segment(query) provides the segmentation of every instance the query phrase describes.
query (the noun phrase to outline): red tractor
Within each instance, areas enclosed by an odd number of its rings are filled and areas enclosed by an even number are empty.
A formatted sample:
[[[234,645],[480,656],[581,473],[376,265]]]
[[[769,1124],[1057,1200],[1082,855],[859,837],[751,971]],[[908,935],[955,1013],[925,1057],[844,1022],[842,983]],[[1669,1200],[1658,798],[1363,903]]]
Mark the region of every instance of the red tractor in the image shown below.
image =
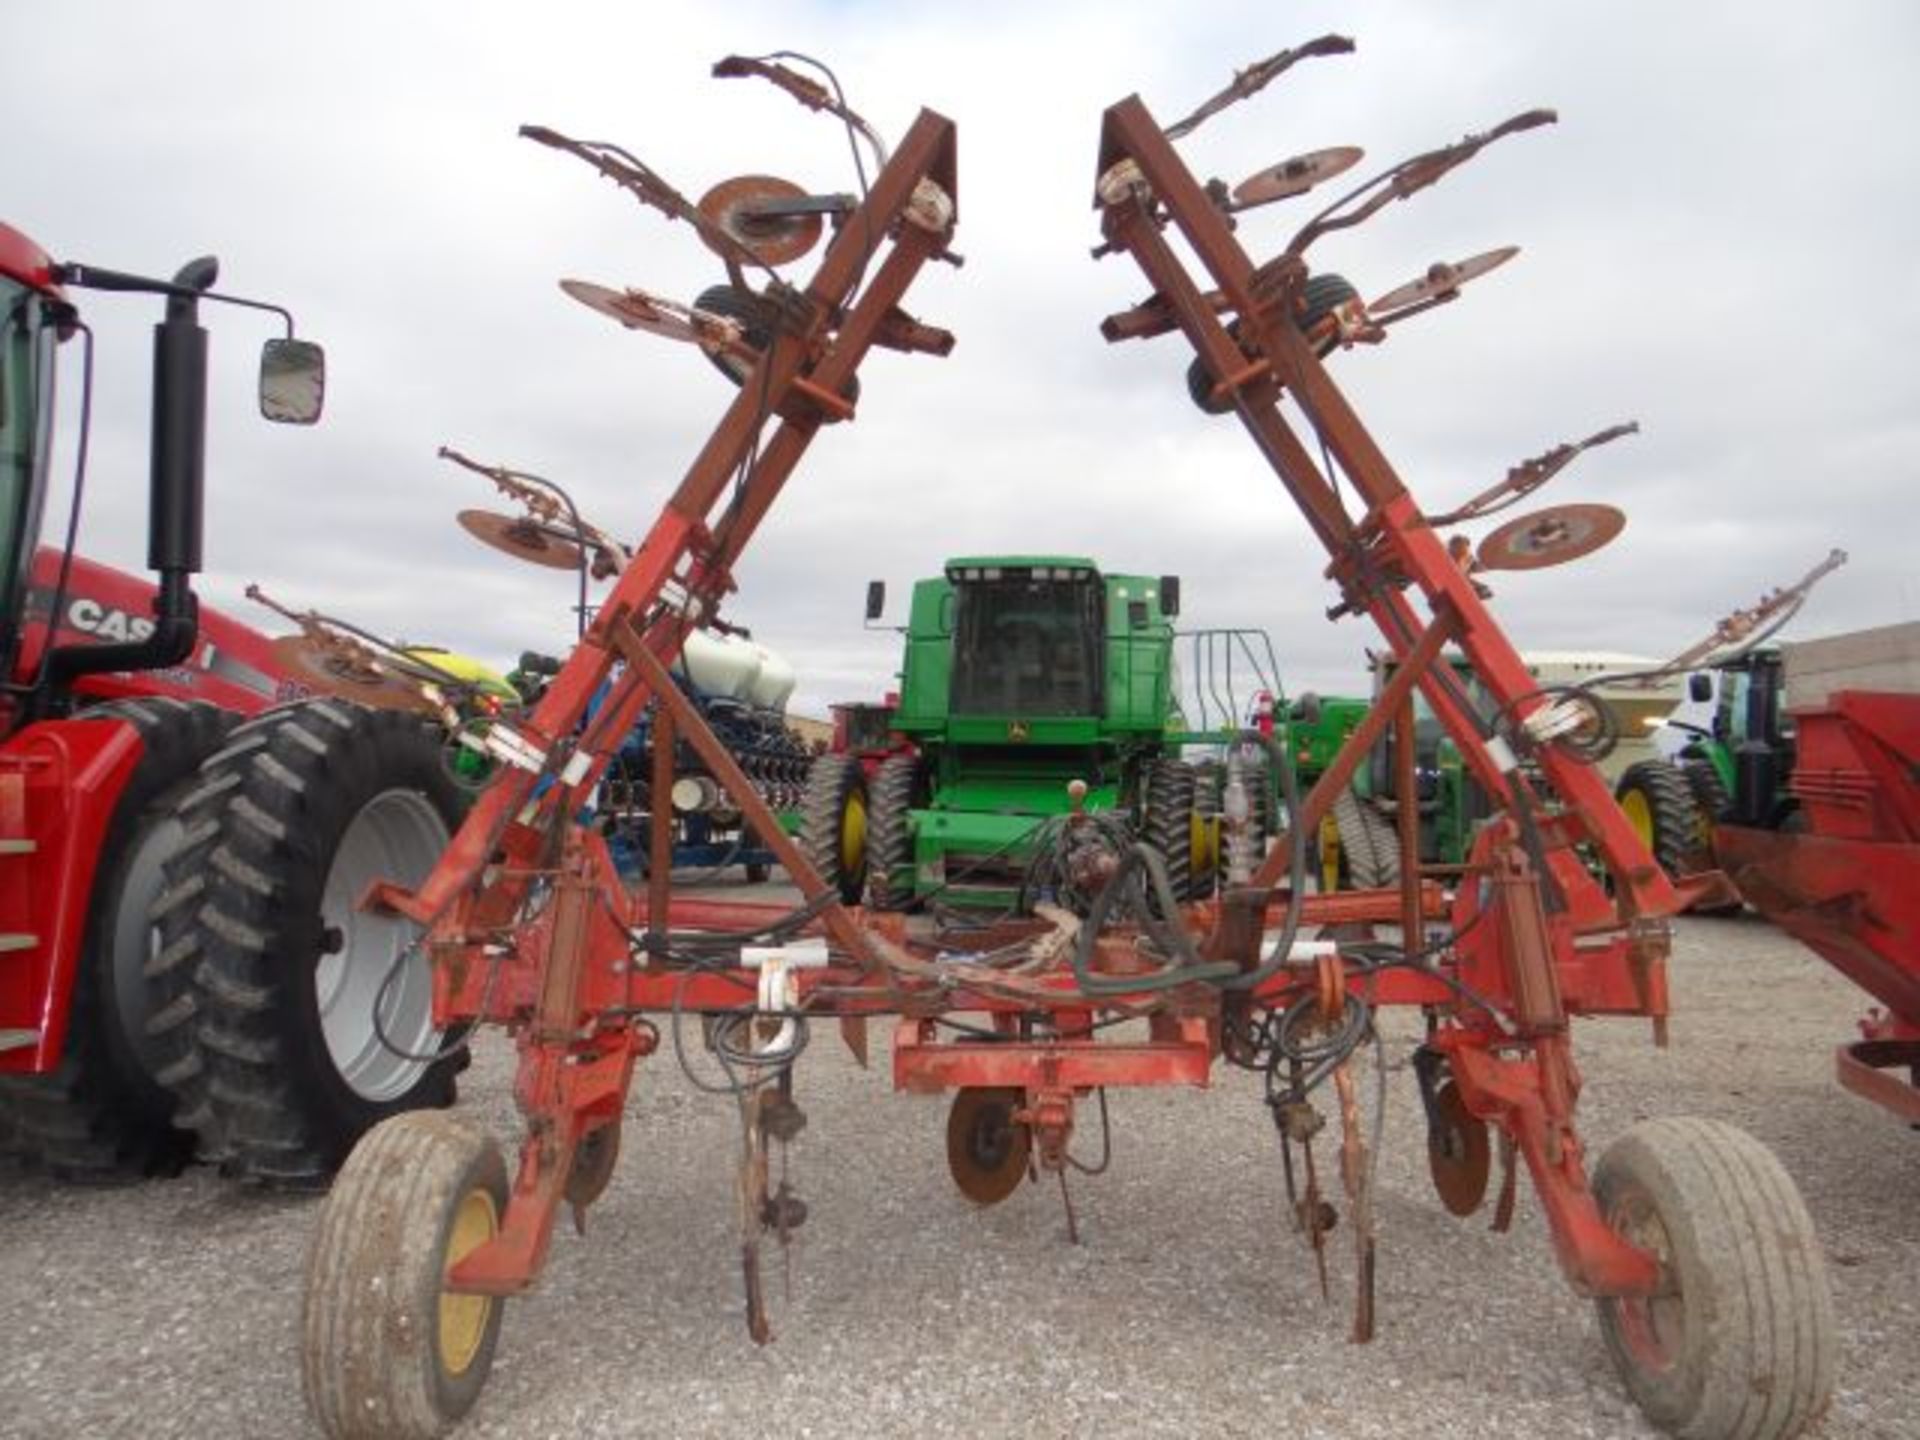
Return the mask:
[[[207,336],[196,316],[218,273],[213,258],[190,261],[171,281],[55,262],[16,229],[0,227],[0,744],[0,1144],[64,1176],[99,1178],[175,1169],[192,1153],[193,1134],[175,1124],[176,1105],[155,1045],[153,908],[163,893],[163,862],[182,833],[171,812],[234,723],[292,695],[265,636],[197,605],[190,577],[201,568]],[[73,555],[86,455],[84,421],[72,480],[73,504],[60,548],[37,546],[52,473],[56,352],[79,347],[83,390],[90,380],[92,339],[68,295],[79,288],[155,294],[166,302],[155,343],[149,560],[158,585]],[[319,416],[323,378],[319,347],[289,338],[269,342],[262,359],[261,410],[268,419],[309,424]]]

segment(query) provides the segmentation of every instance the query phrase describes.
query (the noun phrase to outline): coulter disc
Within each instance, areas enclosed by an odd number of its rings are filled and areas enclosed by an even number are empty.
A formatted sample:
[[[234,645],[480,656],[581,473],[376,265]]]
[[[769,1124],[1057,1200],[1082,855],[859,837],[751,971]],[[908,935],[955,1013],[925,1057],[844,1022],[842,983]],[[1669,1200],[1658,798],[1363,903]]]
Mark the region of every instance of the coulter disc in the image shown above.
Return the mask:
[[[317,693],[350,700],[377,709],[433,713],[433,708],[421,694],[416,683],[385,667],[369,652],[345,644],[337,648],[300,634],[276,638],[269,645],[278,663],[292,676]]]
[[[1245,209],[1305,193],[1324,180],[1346,171],[1363,157],[1365,151],[1355,146],[1337,146],[1292,157],[1263,169],[1234,187],[1232,194],[1236,209]]]
[[[1399,287],[1374,301],[1368,308],[1371,314],[1384,315],[1455,292],[1468,281],[1475,279],[1509,260],[1519,253],[1519,246],[1505,246],[1479,254],[1459,262],[1435,262],[1421,278]]]
[[[1625,512],[1608,505],[1582,503],[1551,507],[1516,518],[1482,539],[1476,554],[1481,567],[1488,570],[1526,570],[1544,568],[1572,561],[1605,546],[1625,528]]]
[[[1010,1196],[1027,1173],[1031,1139],[1030,1129],[1013,1118],[1026,1097],[1019,1089],[972,1087],[957,1090],[947,1124],[947,1152],[950,1172],[961,1193],[982,1206],[995,1204]]]
[[[774,176],[746,175],[719,182],[700,199],[697,209],[764,264],[777,267],[803,257],[820,240],[824,223],[819,213],[797,214],[762,213],[764,208],[777,208],[780,204],[808,198],[808,192],[792,182]]]
[[[577,569],[581,562],[581,547],[566,531],[543,525],[535,520],[468,508],[457,513],[458,523],[471,534],[489,546],[522,560],[558,569]]]
[[[1485,1122],[1468,1111],[1455,1084],[1444,1080],[1433,1093],[1433,1115],[1428,1134],[1428,1154],[1431,1177],[1444,1206],[1451,1214],[1463,1218],[1474,1213],[1485,1199],[1490,1171],[1489,1132]]]

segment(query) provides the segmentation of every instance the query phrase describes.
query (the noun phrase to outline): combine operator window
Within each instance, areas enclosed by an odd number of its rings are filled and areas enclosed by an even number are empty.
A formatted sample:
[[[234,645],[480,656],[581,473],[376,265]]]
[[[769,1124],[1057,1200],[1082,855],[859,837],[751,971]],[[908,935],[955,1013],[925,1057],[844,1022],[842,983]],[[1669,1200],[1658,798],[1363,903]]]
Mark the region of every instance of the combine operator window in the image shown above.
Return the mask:
[[[1098,716],[1103,712],[1101,649],[1105,635],[1104,587],[1097,572],[1061,569],[987,569],[958,583],[950,707],[955,715]]]

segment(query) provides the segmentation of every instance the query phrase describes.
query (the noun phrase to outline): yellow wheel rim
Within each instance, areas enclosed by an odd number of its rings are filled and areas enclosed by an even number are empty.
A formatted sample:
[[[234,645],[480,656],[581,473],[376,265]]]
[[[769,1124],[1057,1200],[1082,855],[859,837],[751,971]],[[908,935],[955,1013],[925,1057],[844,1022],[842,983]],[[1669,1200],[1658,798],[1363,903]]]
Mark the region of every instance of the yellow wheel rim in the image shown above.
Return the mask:
[[[1654,821],[1651,807],[1644,793],[1636,788],[1621,795],[1619,802],[1628,822],[1643,845],[1651,848],[1654,843]]]
[[[1339,889],[1339,874],[1341,853],[1338,823],[1329,815],[1322,819],[1319,826],[1319,849],[1321,865],[1321,893],[1333,893]]]
[[[1196,811],[1191,814],[1189,843],[1191,872],[1196,876],[1208,875],[1218,868],[1220,861],[1221,818]]]
[[[843,873],[851,875],[858,871],[864,859],[867,827],[867,812],[865,798],[856,792],[849,795],[843,810],[840,832],[840,856]]]
[[[491,1296],[450,1292],[443,1289],[438,1306],[438,1341],[442,1369],[451,1376],[463,1375],[474,1361],[485,1335],[495,1299]],[[474,1187],[461,1198],[448,1238],[443,1265],[443,1280],[462,1259],[497,1234],[498,1216],[492,1196],[484,1189]]]

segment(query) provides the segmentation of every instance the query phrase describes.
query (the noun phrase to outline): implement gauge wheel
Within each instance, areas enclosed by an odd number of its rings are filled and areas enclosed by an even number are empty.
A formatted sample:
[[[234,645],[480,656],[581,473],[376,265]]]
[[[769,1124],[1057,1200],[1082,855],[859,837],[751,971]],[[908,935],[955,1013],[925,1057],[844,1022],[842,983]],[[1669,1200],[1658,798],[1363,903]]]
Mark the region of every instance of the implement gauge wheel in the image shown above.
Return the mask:
[[[866,883],[868,867],[868,792],[863,770],[856,757],[842,754],[821,755],[811,766],[802,800],[801,850],[825,883],[838,891],[842,904],[859,905]]]
[[[956,1092],[949,1115],[947,1129],[947,1153],[950,1172],[961,1193],[980,1206],[991,1206],[1009,1198],[1027,1174],[1032,1132],[1014,1117],[1026,1098],[1018,1088],[966,1087]]]
[[[1733,1126],[1700,1118],[1665,1118],[1637,1124],[1609,1148],[1594,1172],[1594,1193],[1610,1226],[1660,1259],[1665,1284],[1656,1296],[1597,1299],[1602,1337],[1629,1391],[1651,1421],[1674,1434],[1705,1440],[1787,1440],[1802,1433],[1827,1407],[1833,1382],[1836,1344],[1835,1321],[1821,1247],[1797,1190],[1776,1157],[1756,1140]]]
[[[1616,784],[1615,797],[1636,834],[1668,875],[1675,878],[1687,872],[1689,859],[1699,851],[1704,823],[1692,787],[1680,767],[1665,759],[1649,759],[1628,766]]]
[[[307,1269],[302,1326],[302,1382],[309,1410],[331,1440],[431,1440],[446,1433],[475,1403],[491,1368],[505,1302],[503,1298],[449,1292],[445,1277],[460,1260],[498,1233],[508,1196],[506,1167],[494,1141],[451,1114],[413,1111],[393,1118],[371,1130],[349,1156],[324,1204]]]
[[[693,308],[737,322],[741,326],[745,343],[763,355],[771,344],[779,326],[780,310],[775,302],[750,290],[742,290],[729,285],[717,285],[702,291],[693,302]],[[755,363],[735,354],[703,348],[710,362],[736,386],[741,386],[752,372]],[[860,392],[859,376],[848,376],[841,393],[848,403],[857,403]]]
[[[1299,299],[1301,307],[1294,322],[1301,331],[1309,334],[1340,305],[1359,298],[1358,293],[1350,283],[1337,274],[1312,275],[1303,286]],[[1234,410],[1234,396],[1230,393],[1216,399],[1213,394],[1215,379],[1202,360],[1197,357],[1189,364],[1187,380],[1190,397],[1204,413],[1225,414]],[[1324,359],[1338,343],[1336,335],[1330,332],[1315,345],[1316,354]],[[1239,320],[1228,325],[1229,334],[1238,340],[1240,333]]]

